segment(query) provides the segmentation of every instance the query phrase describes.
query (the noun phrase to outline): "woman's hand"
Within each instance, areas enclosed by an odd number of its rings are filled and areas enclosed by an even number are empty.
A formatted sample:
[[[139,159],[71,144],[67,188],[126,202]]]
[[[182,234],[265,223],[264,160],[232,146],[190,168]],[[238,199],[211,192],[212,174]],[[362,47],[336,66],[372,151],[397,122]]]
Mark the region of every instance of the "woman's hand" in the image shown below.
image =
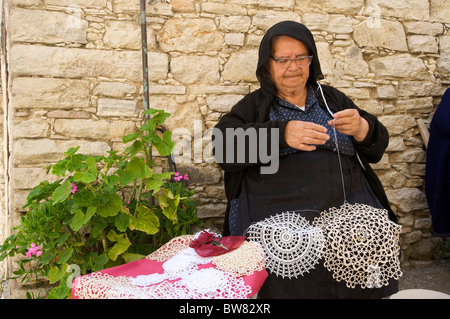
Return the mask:
[[[326,134],[327,130],[325,127],[314,123],[295,120],[287,123],[285,131],[285,138],[286,142],[289,146],[300,150],[307,151],[312,151],[316,149],[316,145],[323,145],[330,138],[328,134]]]
[[[335,127],[337,131],[343,134],[349,135],[354,137],[357,142],[362,142],[366,137],[369,131],[369,124],[365,119],[360,116],[359,112],[355,109],[346,109],[342,111],[337,112],[333,115],[334,119],[329,121],[328,124]]]

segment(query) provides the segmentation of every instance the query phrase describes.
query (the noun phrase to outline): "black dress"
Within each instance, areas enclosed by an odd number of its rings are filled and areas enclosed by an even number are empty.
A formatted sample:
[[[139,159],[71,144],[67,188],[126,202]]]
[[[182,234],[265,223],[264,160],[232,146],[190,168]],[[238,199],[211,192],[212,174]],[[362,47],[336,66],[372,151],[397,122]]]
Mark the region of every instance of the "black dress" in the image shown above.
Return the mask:
[[[305,112],[280,99],[272,108],[269,118],[273,120],[286,118],[312,121],[328,127],[329,141],[324,145],[311,152],[286,149],[280,158],[278,171],[274,174],[260,174],[260,169],[256,166],[247,169],[241,184],[241,192],[239,198],[234,200],[229,222],[231,235],[243,235],[251,224],[282,212],[295,211],[311,222],[323,211],[333,207],[340,207],[346,199],[350,204],[360,203],[383,209],[384,208],[370,187],[355,154],[350,138],[335,131],[325,123],[332,117],[319,107],[313,92],[309,91]],[[378,288],[347,288],[344,282],[338,282],[332,278],[332,275],[321,263],[308,273],[293,279],[286,279],[270,274],[259,294],[260,298],[383,298],[398,291],[396,280],[389,285]],[[341,152],[338,153],[334,143],[337,137]]]
[[[297,211],[310,222],[322,211],[341,206],[344,202],[344,198],[338,158],[337,153],[321,149],[311,152],[298,152],[281,158],[278,173],[271,175],[260,175],[257,168],[248,169],[243,181],[238,208],[235,214],[229,214],[235,217],[234,227],[232,231],[232,235],[242,235],[251,224],[281,212],[290,211]],[[259,293],[259,297],[266,298],[382,298],[390,295],[398,291],[397,282],[393,279],[390,285],[379,288],[347,288],[344,282],[338,282],[332,278],[332,274],[321,263],[301,277],[289,279],[278,277],[274,274],[270,274]],[[362,168],[355,159],[341,155],[347,201],[351,204],[362,203],[384,209],[371,190],[362,172]],[[280,179],[287,182],[280,184]]]

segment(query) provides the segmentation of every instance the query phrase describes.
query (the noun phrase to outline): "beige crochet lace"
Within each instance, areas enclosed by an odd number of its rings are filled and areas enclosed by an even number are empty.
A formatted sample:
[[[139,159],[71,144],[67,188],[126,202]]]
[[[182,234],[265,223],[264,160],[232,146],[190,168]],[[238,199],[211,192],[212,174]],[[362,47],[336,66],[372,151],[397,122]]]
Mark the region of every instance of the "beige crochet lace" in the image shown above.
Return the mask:
[[[324,266],[333,273],[333,277],[338,281],[344,281],[349,288],[359,287],[364,288],[378,288],[388,284],[389,278],[399,279],[402,274],[399,259],[400,252],[399,235],[402,227],[389,220],[386,210],[379,209],[363,204],[350,204],[346,202],[339,208],[334,207],[321,213],[321,216],[314,220],[313,224],[323,229],[327,239],[324,255]]]

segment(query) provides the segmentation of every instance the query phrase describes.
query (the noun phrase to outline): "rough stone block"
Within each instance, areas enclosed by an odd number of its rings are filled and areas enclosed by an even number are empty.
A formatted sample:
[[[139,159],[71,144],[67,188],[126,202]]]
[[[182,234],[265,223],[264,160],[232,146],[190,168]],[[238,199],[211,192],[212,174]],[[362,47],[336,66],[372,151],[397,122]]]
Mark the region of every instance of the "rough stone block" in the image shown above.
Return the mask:
[[[430,0],[430,21],[437,22],[445,23],[449,23],[450,9],[450,0]]]
[[[222,95],[218,96],[211,96],[206,99],[209,108],[215,111],[226,113],[230,111],[232,107],[244,97],[243,95]]]
[[[14,79],[12,85],[12,106],[17,109],[25,108],[30,109],[34,108],[39,109],[44,109],[85,108],[89,107],[89,82],[84,80],[59,79],[51,78],[18,77]]]
[[[218,31],[216,26],[212,19],[186,19],[174,18],[168,20],[160,31],[158,32],[157,37],[161,47],[165,51],[179,51],[188,53],[199,52],[204,52],[220,50],[224,42],[223,35]]]
[[[68,138],[81,138],[94,139],[111,141],[112,140],[121,140],[123,136],[133,133],[137,130],[135,122],[131,121],[117,120],[100,120],[96,121],[87,119],[56,119],[54,125],[54,131],[59,134]]]
[[[138,105],[137,101],[126,100],[108,99],[103,98],[98,100],[97,115],[102,116],[129,117],[133,117],[137,116],[138,112]]]
[[[324,14],[312,13],[310,14],[305,14],[302,16],[303,22],[311,31],[315,30],[326,31],[332,33],[351,33],[353,30],[352,23],[352,19],[342,15],[330,15]]]
[[[433,36],[421,35],[412,35],[407,37],[408,45],[409,49],[411,53],[438,53],[438,44],[436,39],[437,38]]]
[[[94,92],[95,95],[99,95],[112,97],[116,97],[118,98],[123,97],[128,94],[132,94],[136,93],[136,86],[131,84],[119,82],[100,82],[95,88],[93,92]]]
[[[257,58],[258,54],[257,50],[243,50],[238,52],[231,55],[227,63],[225,64],[223,73],[222,74],[223,79],[227,81],[237,82],[242,81],[254,82],[258,80],[257,79],[255,74],[256,70]]]
[[[440,39],[440,43],[439,48],[440,56],[437,60],[437,65],[436,71],[444,78],[448,80],[450,80],[450,36],[442,36]]]
[[[28,120],[17,123],[12,127],[13,136],[15,139],[23,137],[47,137],[50,131],[50,125],[46,120],[38,118],[33,118]]]
[[[423,192],[416,188],[401,188],[397,189],[390,189],[385,192],[390,202],[398,207],[399,211],[405,213],[409,213],[415,210],[420,210],[425,209],[428,207],[425,195]]]
[[[355,40],[359,46],[376,47],[381,47],[398,51],[407,51],[408,47],[407,46],[405,33],[402,24],[398,22],[389,21],[381,19],[379,27],[373,27],[367,20],[355,26],[353,35]]]
[[[46,4],[61,6],[78,7],[82,7],[87,8],[94,7],[98,8],[98,7],[102,8],[106,6],[107,0],[45,0]]]
[[[290,12],[269,10],[262,10],[264,11],[259,11],[255,13],[252,19],[252,24],[256,27],[263,30],[267,30],[272,26],[277,23],[286,20],[290,20],[294,21],[301,22],[301,18],[298,14],[294,12]]]
[[[184,84],[203,83],[214,84],[218,83],[220,78],[219,69],[219,62],[216,57],[200,56],[180,56],[172,58],[170,65],[170,69],[174,79]]]
[[[416,126],[416,122],[415,118],[409,115],[387,115],[389,116],[385,116],[379,117],[380,122],[387,128],[390,134],[397,135],[401,134],[412,128]]]
[[[95,156],[96,155],[107,155],[106,151],[111,150],[107,143],[98,141],[94,142],[79,140],[63,140],[41,139],[18,139],[14,145],[12,157],[12,161],[15,165],[24,164],[37,164],[42,165],[42,163],[53,163],[65,157],[63,153],[70,148],[80,146],[79,153]]]
[[[428,74],[426,71],[426,67],[424,63],[421,58],[414,57],[408,54],[397,54],[399,55],[394,55],[376,58],[372,59],[369,63],[370,71],[374,73],[376,77],[385,78],[383,77],[405,78],[420,79],[429,78]]]
[[[51,47],[34,45],[26,45],[18,44],[11,47],[11,65],[12,73],[17,76],[24,75],[51,76],[65,78],[96,77],[123,78],[138,81],[142,81],[142,55],[140,51],[121,51],[93,50],[74,48]],[[161,53],[149,52],[149,69],[153,70],[148,75],[150,80],[156,81],[167,78],[168,68],[168,58],[166,54]]]
[[[381,16],[395,17],[407,20],[423,20],[427,21],[429,18],[429,0],[417,0],[413,1],[405,0],[398,0],[394,1],[388,0],[375,0],[373,1],[369,1],[369,5],[364,9],[364,14],[378,14]]]
[[[103,40],[104,44],[113,48],[117,48],[130,49],[136,50],[141,48],[141,28],[139,24],[135,21],[106,21],[105,26],[106,31]]]
[[[40,10],[33,10],[18,8],[12,8],[10,20],[11,22],[10,29],[12,42],[32,42],[52,44],[64,42],[87,43],[87,39],[86,34],[88,25],[87,21],[82,19],[80,15],[74,14],[72,15],[60,12],[56,12]]]

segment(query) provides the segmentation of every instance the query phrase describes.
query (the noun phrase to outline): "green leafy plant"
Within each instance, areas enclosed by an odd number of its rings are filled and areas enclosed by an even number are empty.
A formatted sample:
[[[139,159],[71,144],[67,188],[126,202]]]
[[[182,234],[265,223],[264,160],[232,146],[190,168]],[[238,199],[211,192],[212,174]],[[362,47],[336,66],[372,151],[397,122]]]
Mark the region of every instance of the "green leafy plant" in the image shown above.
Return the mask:
[[[57,176],[58,180],[54,182],[43,181],[29,192],[25,206],[27,215],[21,217],[21,223],[13,229],[13,235],[7,238],[0,248],[0,261],[8,256],[23,255],[18,261],[18,269],[14,271],[15,279],[21,278],[23,283],[36,283],[40,280],[47,280],[55,287],[48,293],[47,298],[66,298],[70,296],[71,280],[77,271],[81,275],[140,259],[157,249],[173,237],[185,234],[191,234],[193,225],[201,226],[197,213],[196,205],[192,196],[194,192],[187,189],[185,185],[188,176],[173,172],[155,173],[157,166],[150,155],[150,150],[153,146],[162,157],[170,155],[175,145],[171,140],[171,131],[159,132],[158,127],[163,124],[169,114],[159,110],[150,109],[144,112],[150,117],[139,131],[123,137],[123,143],[129,144],[121,155],[115,151],[108,152],[109,156],[89,156],[77,153],[79,147],[70,149],[64,153],[65,157],[54,165],[47,167],[47,172]]]

